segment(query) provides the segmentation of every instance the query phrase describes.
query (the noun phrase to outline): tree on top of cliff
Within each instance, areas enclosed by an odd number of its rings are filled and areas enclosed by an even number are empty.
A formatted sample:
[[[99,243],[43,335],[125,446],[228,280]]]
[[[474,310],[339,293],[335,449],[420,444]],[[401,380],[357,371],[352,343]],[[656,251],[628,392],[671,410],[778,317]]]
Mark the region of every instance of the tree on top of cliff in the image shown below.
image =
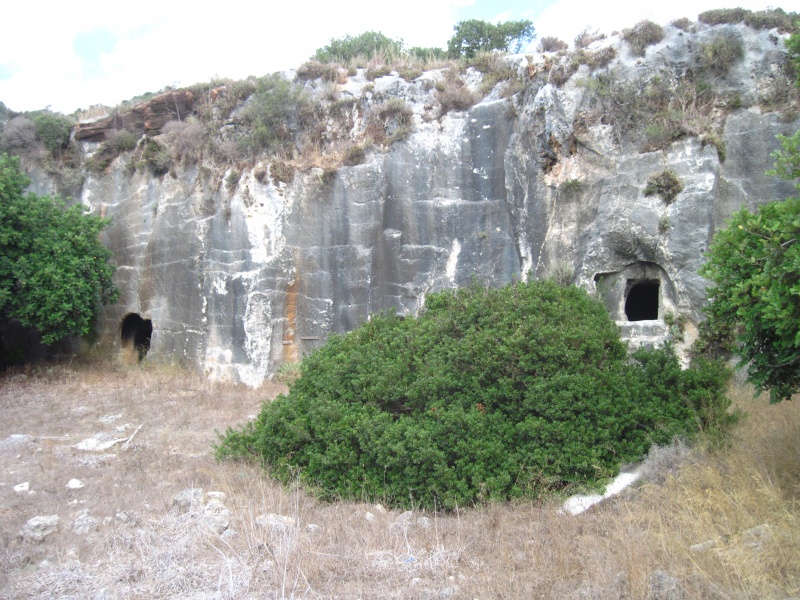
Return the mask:
[[[761,206],[754,214],[744,208],[735,214],[725,229],[716,234],[708,252],[709,261],[699,272],[714,284],[708,291],[709,304],[706,308],[710,323],[708,327],[711,332],[734,331],[738,342],[733,351],[741,357],[740,365],[747,367],[749,381],[761,390],[769,391],[771,402],[787,399],[800,389],[800,242],[800,197]],[[780,136],[784,149],[774,155],[777,160],[776,169],[770,172],[788,180],[800,178],[800,130],[790,137]]]
[[[116,301],[119,292],[111,282],[115,267],[107,263],[112,254],[99,242],[99,233],[108,224],[107,220],[85,214],[82,205],[65,209],[61,201],[24,192],[31,180],[20,170],[18,158],[2,154],[0,158],[0,324],[15,319],[39,332],[43,343],[48,345],[68,336],[91,334],[98,305]]]
[[[453,58],[463,57],[471,58],[480,52],[500,51],[505,52],[519,52],[530,42],[535,38],[534,28],[531,22],[527,20],[501,22],[496,25],[482,20],[471,19],[459,22],[454,28],[455,32],[448,43],[448,54]]]
[[[403,49],[403,40],[394,40],[379,32],[369,31],[356,36],[346,36],[342,38],[333,38],[328,45],[317,50],[312,59],[323,63],[338,62],[347,62],[357,57],[362,57],[368,59],[380,54],[392,57],[399,55]]]

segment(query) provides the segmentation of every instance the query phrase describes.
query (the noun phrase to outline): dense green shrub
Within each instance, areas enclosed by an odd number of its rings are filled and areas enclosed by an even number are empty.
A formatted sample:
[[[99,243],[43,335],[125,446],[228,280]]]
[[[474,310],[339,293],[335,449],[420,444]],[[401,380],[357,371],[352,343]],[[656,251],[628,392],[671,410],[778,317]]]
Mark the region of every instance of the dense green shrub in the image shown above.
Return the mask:
[[[36,329],[41,335],[42,342],[49,345],[65,337],[91,334],[100,305],[116,301],[119,293],[111,280],[116,268],[107,262],[112,254],[100,243],[99,234],[109,224],[108,220],[85,214],[83,206],[79,204],[66,209],[61,201],[25,192],[31,180],[20,170],[18,158],[1,154],[0,159],[0,325],[11,319],[18,319],[24,326]]]
[[[698,57],[701,68],[706,71],[718,76],[722,76],[726,74],[735,62],[742,59],[744,55],[744,50],[742,41],[740,38],[729,35],[720,34],[709,42],[700,44],[698,48]]]
[[[55,152],[67,146],[69,142],[72,125],[72,121],[69,118],[49,112],[45,112],[34,117],[33,121],[35,125],[37,137],[50,152]]]
[[[622,35],[623,40],[629,44],[634,54],[638,56],[644,56],[646,48],[661,41],[664,36],[664,29],[659,25],[649,20],[645,20],[638,23],[632,28],[623,30]]]
[[[379,32],[369,31],[356,36],[346,36],[342,38],[333,38],[328,45],[317,50],[313,56],[313,60],[323,63],[340,62],[345,63],[357,58],[370,59],[377,56],[383,58],[390,58],[400,56],[404,43],[400,40],[394,40]]]
[[[722,390],[727,371],[717,363],[707,362],[701,368],[682,371],[671,348],[638,352],[631,363],[617,328],[602,305],[580,289],[545,280],[490,290],[477,285],[430,295],[419,318],[380,314],[347,335],[335,336],[301,363],[301,377],[291,384],[289,393],[264,406],[257,419],[238,430],[228,429],[216,450],[217,457],[253,456],[264,461],[272,475],[286,482],[297,476],[324,498],[378,499],[396,505],[452,508],[483,501],[536,496],[545,492],[596,484],[615,474],[620,464],[641,457],[652,443],[666,443],[677,435],[691,435],[700,426],[713,429],[715,416],[727,406]]]
[[[708,290],[708,304],[705,310],[711,323],[710,334],[724,343],[734,335],[737,343],[732,349],[740,358],[740,366],[747,369],[748,379],[760,390],[769,391],[772,402],[789,398],[800,389],[800,264],[800,197],[795,197],[762,205],[753,213],[745,207],[733,215],[726,228],[717,232],[708,250],[708,261],[699,272],[713,283]],[[789,180],[800,179],[800,130],[792,136],[779,136],[783,149],[773,154],[776,159],[776,170],[768,172]]]
[[[535,38],[534,28],[531,22],[526,20],[502,22],[496,24],[476,19],[461,21],[454,26],[455,33],[448,42],[448,55],[452,58],[471,58],[481,52],[499,51],[504,52],[520,52],[531,41]]]

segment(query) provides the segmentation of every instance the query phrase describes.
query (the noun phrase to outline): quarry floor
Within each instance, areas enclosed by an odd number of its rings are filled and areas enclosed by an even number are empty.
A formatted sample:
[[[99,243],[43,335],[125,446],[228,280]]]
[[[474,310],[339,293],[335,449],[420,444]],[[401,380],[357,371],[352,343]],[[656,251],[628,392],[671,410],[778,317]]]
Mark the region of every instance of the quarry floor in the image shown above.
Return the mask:
[[[735,402],[749,414],[725,448],[672,446],[654,451],[634,486],[576,516],[562,511],[563,498],[475,507],[447,514],[389,509],[371,502],[320,502],[299,488],[285,488],[265,477],[258,465],[215,461],[212,448],[218,432],[244,422],[286,387],[272,383],[258,389],[211,383],[201,377],[163,366],[73,365],[15,369],[0,376],[0,598],[781,598],[800,597],[800,401],[773,406],[752,398],[752,390],[734,388]]]

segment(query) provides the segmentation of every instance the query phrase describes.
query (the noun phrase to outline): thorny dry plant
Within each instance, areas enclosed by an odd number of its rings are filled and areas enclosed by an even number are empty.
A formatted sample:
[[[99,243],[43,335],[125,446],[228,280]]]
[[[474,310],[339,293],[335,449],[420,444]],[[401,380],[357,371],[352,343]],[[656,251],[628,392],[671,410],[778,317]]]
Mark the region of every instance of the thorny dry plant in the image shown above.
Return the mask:
[[[800,595],[800,405],[798,399],[774,406],[753,398],[749,389],[735,388],[736,404],[749,413],[728,446],[720,450],[679,445],[653,451],[644,483],[575,517],[561,514],[559,499],[474,507],[447,514],[388,510],[369,502],[321,503],[296,486],[287,490],[268,479],[257,465],[214,461],[211,450],[216,430],[242,423],[285,387],[272,383],[258,390],[210,382],[195,375],[163,367],[126,368],[110,365],[30,370],[26,381],[11,381],[9,372],[0,383],[0,598],[655,598],[667,588],[679,589],[685,598],[786,598]],[[187,510],[174,507],[173,498],[188,487],[223,493],[232,533],[220,535],[206,525],[202,504]],[[59,515],[60,529],[39,543],[23,540],[17,532],[36,515]],[[73,448],[84,439],[126,439],[133,438],[96,453]],[[73,526],[83,514],[97,521],[81,534]],[[65,484],[74,477],[85,483],[82,489],[68,490]],[[15,485],[28,481],[33,494],[14,492]]]

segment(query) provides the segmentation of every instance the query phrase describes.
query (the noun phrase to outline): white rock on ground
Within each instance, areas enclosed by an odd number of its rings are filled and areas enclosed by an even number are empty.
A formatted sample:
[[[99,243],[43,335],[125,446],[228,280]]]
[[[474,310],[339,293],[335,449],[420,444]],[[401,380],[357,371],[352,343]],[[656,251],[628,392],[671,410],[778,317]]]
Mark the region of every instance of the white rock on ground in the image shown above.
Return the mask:
[[[67,489],[74,490],[82,489],[85,485],[81,480],[73,478],[73,479],[68,480],[70,481],[66,484]]]
[[[203,506],[203,488],[189,488],[181,491],[174,498],[173,505],[186,512],[201,509]]]
[[[30,519],[17,534],[27,541],[41,542],[46,537],[50,535],[56,531],[60,522],[60,518],[55,514],[50,516],[37,516]]]
[[[88,509],[83,509],[73,514],[73,520],[71,524],[71,528],[74,533],[81,535],[87,534],[97,529],[98,523],[97,519],[91,516]]]
[[[607,487],[604,494],[580,495],[576,495],[569,498],[563,505],[562,511],[573,515],[577,515],[583,512],[592,506],[601,502],[604,500],[617,494],[639,479],[640,475],[637,471],[628,473],[620,473]]]
[[[30,489],[30,485],[29,482],[25,482],[14,486],[13,491],[19,494],[28,493]]]
[[[292,517],[270,513],[262,515],[256,518],[256,524],[264,528],[270,529],[274,532],[279,533],[286,532],[297,525],[296,520]]]
[[[229,528],[229,523],[230,511],[226,508],[221,500],[216,498],[211,498],[206,504],[204,508],[203,523],[219,535],[223,533]]]

